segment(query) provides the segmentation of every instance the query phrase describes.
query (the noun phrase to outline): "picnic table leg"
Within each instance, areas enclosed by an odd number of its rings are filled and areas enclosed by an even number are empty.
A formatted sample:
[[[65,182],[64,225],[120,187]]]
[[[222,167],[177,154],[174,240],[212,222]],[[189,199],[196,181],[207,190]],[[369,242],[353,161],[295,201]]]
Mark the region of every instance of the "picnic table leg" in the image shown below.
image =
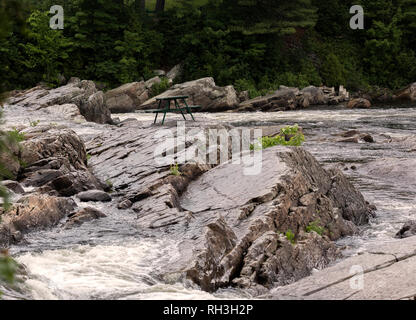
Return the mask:
[[[175,105],[177,109],[179,109],[182,115],[182,116],[186,122],[186,118],[179,104],[175,98]]]
[[[193,120],[194,122],[195,120],[195,119],[191,111],[191,110],[188,105],[185,99],[183,99],[184,102],[186,106],[186,108],[188,112],[191,116]]]
[[[156,112],[155,120],[154,121],[154,125],[156,123],[158,116],[158,114],[160,113]]]
[[[167,112],[165,110],[164,115],[162,122],[162,126],[163,125],[165,121],[166,115]]]

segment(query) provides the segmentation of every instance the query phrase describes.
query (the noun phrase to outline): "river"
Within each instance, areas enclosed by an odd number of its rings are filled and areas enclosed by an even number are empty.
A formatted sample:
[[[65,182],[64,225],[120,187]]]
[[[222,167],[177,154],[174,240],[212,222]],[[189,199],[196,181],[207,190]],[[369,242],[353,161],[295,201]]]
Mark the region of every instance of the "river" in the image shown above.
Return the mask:
[[[26,236],[24,242],[11,248],[11,253],[16,260],[25,265],[28,273],[12,291],[6,291],[5,296],[11,298],[44,299],[250,299],[250,294],[234,288],[223,289],[211,295],[186,282],[173,280],[167,283],[156,275],[179,253],[176,244],[162,238],[151,238],[135,225],[136,215],[131,211],[120,211],[114,205],[100,204],[95,206],[105,213],[107,218],[84,224],[78,228],[66,230],[58,227],[50,230],[32,233]],[[259,126],[284,125],[297,123],[303,128],[306,139],[305,147],[325,166],[337,166],[345,172],[369,202],[378,206],[377,216],[355,236],[342,239],[338,242],[345,255],[351,255],[363,250],[370,244],[379,244],[390,241],[406,220],[415,219],[416,213],[415,193],[416,189],[415,157],[416,147],[416,105],[378,107],[367,110],[350,110],[340,107],[311,108],[306,110],[271,113],[227,113],[197,114],[197,117],[239,126]],[[377,143],[340,143],[338,134],[349,130],[358,130],[372,135]],[[114,116],[123,119],[134,117],[141,121],[152,121],[154,116],[146,114],[120,114]],[[74,128],[81,136],[95,132],[79,125]],[[174,119],[179,116],[169,115]]]

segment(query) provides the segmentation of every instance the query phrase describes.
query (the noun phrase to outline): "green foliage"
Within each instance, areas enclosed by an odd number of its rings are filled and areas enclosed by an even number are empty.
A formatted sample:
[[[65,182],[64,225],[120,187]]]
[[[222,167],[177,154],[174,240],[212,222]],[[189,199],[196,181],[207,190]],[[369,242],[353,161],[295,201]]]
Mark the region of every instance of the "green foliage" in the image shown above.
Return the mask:
[[[170,168],[170,174],[176,176],[181,176],[182,174],[179,169],[179,165],[177,164],[173,164],[175,165],[171,165]]]
[[[179,63],[184,67],[180,82],[212,76],[218,85],[234,84],[239,91],[248,90],[251,98],[277,90],[280,85],[299,87],[324,84],[330,86],[346,85],[350,89],[358,89],[373,85],[385,86],[393,89],[412,83],[416,76],[416,0],[362,0],[357,2],[337,0],[166,0],[165,11],[147,15],[141,8],[142,0],[69,0],[65,1],[65,30],[50,30],[48,8],[56,3],[52,0],[30,1],[31,7],[16,14],[13,9],[23,2],[19,0],[0,0],[0,65],[1,85],[5,90],[32,87],[40,81],[55,85],[62,74],[68,79],[73,76],[98,81],[114,87],[124,83],[151,78],[153,69],[167,69]],[[363,5],[366,13],[365,30],[350,30],[349,25],[349,9],[354,3]],[[155,10],[156,0],[146,0],[146,9]],[[167,89],[166,82],[154,88],[157,93]]]
[[[15,128],[14,129],[14,130],[7,132],[8,140],[10,141],[23,142],[25,139],[25,134],[20,132],[20,131]]]
[[[162,78],[160,83],[154,83],[151,89],[151,96],[156,96],[168,90],[170,86],[169,81],[167,78]]]
[[[295,244],[295,234],[291,231],[293,230],[288,230],[285,235],[287,240],[293,244]]]
[[[309,233],[314,231],[315,232],[319,235],[322,236],[325,232],[325,228],[320,226],[320,221],[318,220],[316,220],[312,222],[306,227],[306,232],[308,232]]]
[[[297,124],[294,126],[287,126],[281,129],[280,134],[274,137],[268,137],[268,136],[260,138],[259,141],[249,147],[252,150],[258,150],[265,149],[279,145],[286,146],[297,146],[295,147],[301,146],[305,139],[304,135]]]
[[[4,253],[0,253],[0,282],[13,283],[14,281],[14,276],[17,269],[17,264],[11,257]]]

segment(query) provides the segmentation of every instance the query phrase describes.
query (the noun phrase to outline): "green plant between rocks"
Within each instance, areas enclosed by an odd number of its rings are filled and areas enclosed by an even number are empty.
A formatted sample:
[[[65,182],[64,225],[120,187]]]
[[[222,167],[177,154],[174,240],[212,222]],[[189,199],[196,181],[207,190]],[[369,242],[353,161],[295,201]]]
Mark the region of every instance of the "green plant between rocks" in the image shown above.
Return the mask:
[[[312,222],[306,227],[306,231],[307,233],[316,232],[318,235],[322,236],[325,232],[325,228],[319,225],[320,223],[320,221],[318,220],[316,220]]]
[[[175,164],[170,166],[170,174],[174,176],[181,176],[182,174],[179,169],[179,165],[177,164]]]
[[[289,229],[286,233],[285,235],[287,240],[293,244],[295,244],[295,235],[292,231],[292,230]]]
[[[258,150],[265,149],[279,145],[286,146],[293,146],[300,147],[305,140],[304,135],[297,124],[293,126],[287,126],[281,129],[280,134],[276,136],[272,137],[267,136],[261,138],[256,142],[250,146],[250,150]]]

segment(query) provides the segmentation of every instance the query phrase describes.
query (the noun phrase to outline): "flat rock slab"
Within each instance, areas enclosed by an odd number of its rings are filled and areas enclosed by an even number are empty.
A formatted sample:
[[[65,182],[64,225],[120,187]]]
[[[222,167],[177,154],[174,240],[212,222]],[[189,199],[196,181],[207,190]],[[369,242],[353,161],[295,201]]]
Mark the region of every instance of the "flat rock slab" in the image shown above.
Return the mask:
[[[405,239],[397,240],[372,248],[361,254],[350,257],[333,266],[318,272],[293,284],[275,289],[263,298],[284,299],[331,299],[335,300],[356,299],[364,299],[368,300],[383,299],[387,300],[394,299],[413,299],[416,295],[416,236]],[[364,273],[360,280],[360,272]]]
[[[216,168],[209,173],[204,175],[199,179],[193,182],[188,186],[188,190],[181,199],[181,204],[183,209],[193,212],[197,212],[209,210],[225,210],[235,208],[246,204],[253,199],[266,196],[270,194],[279,182],[281,176],[288,172],[288,166],[276,157],[272,157],[266,156],[262,162],[261,175],[245,175],[243,167],[239,165],[233,165],[225,164]],[[265,152],[270,153],[270,150]]]

